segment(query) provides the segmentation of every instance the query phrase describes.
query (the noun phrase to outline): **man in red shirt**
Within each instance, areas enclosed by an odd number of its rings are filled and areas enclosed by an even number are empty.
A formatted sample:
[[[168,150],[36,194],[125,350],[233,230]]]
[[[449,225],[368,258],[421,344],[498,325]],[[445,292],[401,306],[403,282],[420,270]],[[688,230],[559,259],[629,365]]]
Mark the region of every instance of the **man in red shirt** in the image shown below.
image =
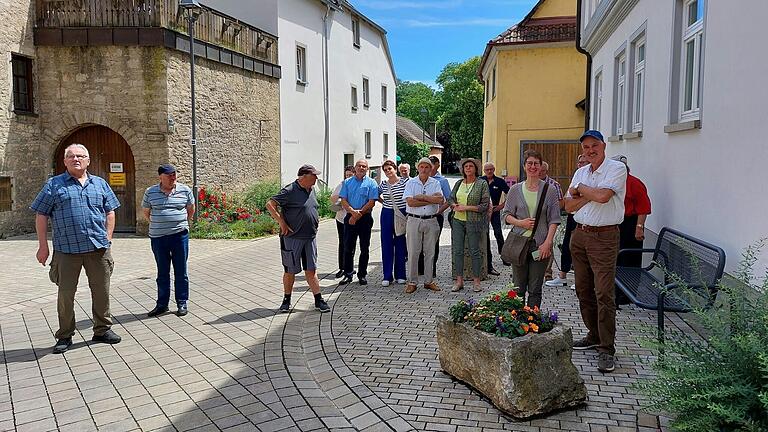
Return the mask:
[[[623,155],[616,155],[613,159],[624,163],[627,167],[627,172],[624,221],[620,224],[620,249],[639,248],[643,247],[645,220],[651,212],[651,203],[647,193],[647,189],[641,180],[630,174],[630,170],[627,164],[627,157]],[[642,254],[638,252],[620,254],[617,259],[617,266],[642,267]],[[617,288],[616,295],[616,301],[617,305],[630,303],[625,295]]]

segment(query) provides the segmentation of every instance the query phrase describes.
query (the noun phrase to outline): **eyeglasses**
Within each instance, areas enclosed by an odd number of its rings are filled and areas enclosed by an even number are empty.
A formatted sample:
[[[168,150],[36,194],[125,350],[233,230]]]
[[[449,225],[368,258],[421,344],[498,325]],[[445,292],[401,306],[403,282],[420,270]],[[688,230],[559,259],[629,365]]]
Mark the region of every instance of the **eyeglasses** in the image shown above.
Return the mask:
[[[536,166],[541,165],[541,163],[537,161],[526,161],[525,164],[527,166]]]
[[[87,155],[79,155],[71,154],[66,156],[66,159],[89,159],[89,156]]]

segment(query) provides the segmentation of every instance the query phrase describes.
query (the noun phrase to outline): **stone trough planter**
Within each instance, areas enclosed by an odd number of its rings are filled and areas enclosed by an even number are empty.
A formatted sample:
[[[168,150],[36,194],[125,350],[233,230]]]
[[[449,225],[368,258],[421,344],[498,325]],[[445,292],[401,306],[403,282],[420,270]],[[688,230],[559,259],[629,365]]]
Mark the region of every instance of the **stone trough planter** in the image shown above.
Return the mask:
[[[440,364],[444,371],[471,386],[487,397],[502,411],[516,418],[528,418],[560,409],[573,407],[585,402],[587,394],[586,387],[571,359],[572,347],[572,334],[570,328],[559,325],[547,333],[527,335],[513,339],[503,338],[477,330],[465,323],[456,324],[446,316],[437,315],[437,336]]]

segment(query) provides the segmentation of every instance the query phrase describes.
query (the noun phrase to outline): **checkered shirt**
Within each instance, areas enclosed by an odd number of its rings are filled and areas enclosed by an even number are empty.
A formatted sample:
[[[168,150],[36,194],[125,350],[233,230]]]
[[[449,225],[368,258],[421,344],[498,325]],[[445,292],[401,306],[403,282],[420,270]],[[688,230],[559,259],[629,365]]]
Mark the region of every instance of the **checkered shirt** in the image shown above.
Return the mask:
[[[100,177],[89,174],[84,186],[67,172],[64,173],[49,179],[30,206],[36,213],[50,217],[52,222],[53,236],[53,247],[55,251],[71,254],[84,253],[103,248],[109,248],[111,243],[107,238],[106,223],[106,215],[120,206],[118,199],[106,181]]]

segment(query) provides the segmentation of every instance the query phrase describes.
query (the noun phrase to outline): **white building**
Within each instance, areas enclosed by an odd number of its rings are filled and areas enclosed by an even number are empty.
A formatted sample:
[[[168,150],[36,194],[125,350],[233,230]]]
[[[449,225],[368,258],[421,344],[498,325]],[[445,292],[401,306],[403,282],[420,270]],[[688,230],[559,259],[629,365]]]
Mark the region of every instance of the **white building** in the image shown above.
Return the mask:
[[[627,155],[631,169],[648,187],[654,211],[645,225],[655,233],[667,225],[722,247],[727,253],[726,272],[736,271],[743,247],[768,234],[768,200],[762,193],[763,176],[768,158],[764,127],[768,121],[768,88],[765,84],[768,71],[763,25],[768,14],[768,3],[764,0],[741,0],[737,2],[718,0],[581,0],[582,21],[580,45],[591,54],[590,125],[606,135],[609,155],[622,154]],[[768,264],[768,253],[763,253],[758,273]]]

